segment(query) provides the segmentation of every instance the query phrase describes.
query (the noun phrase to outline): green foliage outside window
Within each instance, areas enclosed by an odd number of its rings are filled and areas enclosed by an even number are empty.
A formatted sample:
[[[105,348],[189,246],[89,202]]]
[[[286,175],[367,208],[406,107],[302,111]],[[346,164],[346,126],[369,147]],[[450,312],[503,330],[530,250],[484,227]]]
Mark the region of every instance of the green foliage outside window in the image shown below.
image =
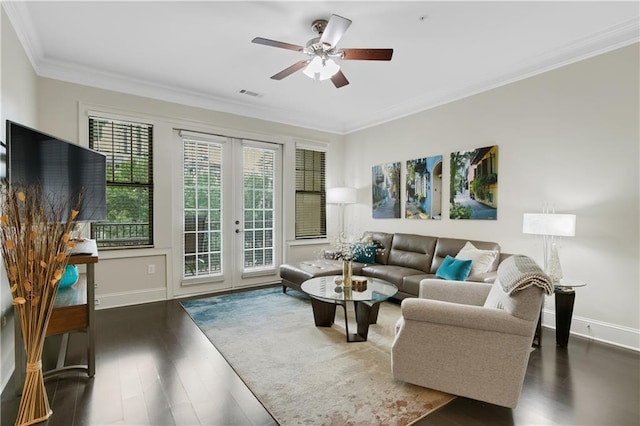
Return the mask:
[[[107,188],[106,192],[107,212],[107,221],[92,224],[92,237],[96,239],[99,247],[123,247],[148,246],[153,244],[153,221],[152,126],[144,124],[89,117],[89,144],[91,148],[105,154],[107,158]]]

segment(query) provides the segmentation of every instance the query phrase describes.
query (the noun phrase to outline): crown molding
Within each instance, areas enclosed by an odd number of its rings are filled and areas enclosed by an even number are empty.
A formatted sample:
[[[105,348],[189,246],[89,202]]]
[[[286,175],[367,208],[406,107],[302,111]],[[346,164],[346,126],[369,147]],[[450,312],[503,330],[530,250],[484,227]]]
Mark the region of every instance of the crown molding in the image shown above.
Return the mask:
[[[29,15],[26,2],[10,1],[0,1],[1,6],[5,11],[30,62],[37,75],[38,73],[38,65],[43,61],[44,57],[42,47]]]
[[[406,102],[397,104],[368,117],[366,121],[352,122],[346,132],[351,133],[401,118],[506,85],[556,69],[636,43],[640,42],[640,18],[637,17],[582,38],[539,55],[523,63],[515,64],[513,68],[499,76],[481,81],[458,89],[435,94],[416,97]]]
[[[319,120],[317,116],[310,117],[298,110],[258,106],[231,99],[206,95],[181,88],[151,83],[145,80],[131,78],[81,66],[45,59],[39,40],[29,17],[26,2],[3,2],[2,4],[37,75],[43,77],[170,102],[294,126],[336,134],[344,135],[388,122],[496,88],[623,47],[640,41],[640,18],[636,17],[541,54],[522,63],[518,63],[501,75],[448,91],[416,97],[369,115],[365,121],[338,122],[330,120]]]
[[[251,105],[235,99],[211,96],[198,92],[120,75],[77,65],[48,60],[40,63],[37,74],[41,77],[48,78],[91,87],[159,100],[172,103],[263,120],[288,125],[337,134],[341,132],[329,127],[325,128],[319,127],[316,118],[311,119],[301,111],[293,111],[288,109]]]

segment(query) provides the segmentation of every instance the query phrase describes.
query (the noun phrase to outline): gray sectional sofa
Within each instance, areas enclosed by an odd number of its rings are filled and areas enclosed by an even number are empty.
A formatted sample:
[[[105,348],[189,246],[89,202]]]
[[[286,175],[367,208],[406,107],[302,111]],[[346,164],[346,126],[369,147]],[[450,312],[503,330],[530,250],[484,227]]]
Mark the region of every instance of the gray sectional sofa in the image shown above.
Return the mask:
[[[427,278],[436,278],[436,272],[447,255],[455,257],[469,241],[478,249],[496,251],[495,259],[488,268],[487,272],[471,274],[466,280],[490,283],[494,281],[499,263],[509,255],[501,254],[499,244],[492,242],[398,233],[368,232],[364,234],[370,237],[379,248],[375,256],[375,264],[353,262],[353,275],[381,278],[394,284],[399,288],[395,298],[400,300],[419,295],[420,282]],[[299,290],[302,282],[315,276],[342,275],[342,261],[323,258],[295,263],[280,265],[280,272],[284,293],[288,287]]]

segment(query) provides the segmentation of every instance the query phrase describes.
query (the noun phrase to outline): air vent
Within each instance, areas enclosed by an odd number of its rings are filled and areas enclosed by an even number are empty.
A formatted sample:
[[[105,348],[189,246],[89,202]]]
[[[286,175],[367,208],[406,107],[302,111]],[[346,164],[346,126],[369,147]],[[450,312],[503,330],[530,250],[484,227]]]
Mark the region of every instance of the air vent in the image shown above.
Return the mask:
[[[262,97],[262,95],[258,93],[244,89],[243,89],[239,91],[241,92],[239,93],[254,97]]]

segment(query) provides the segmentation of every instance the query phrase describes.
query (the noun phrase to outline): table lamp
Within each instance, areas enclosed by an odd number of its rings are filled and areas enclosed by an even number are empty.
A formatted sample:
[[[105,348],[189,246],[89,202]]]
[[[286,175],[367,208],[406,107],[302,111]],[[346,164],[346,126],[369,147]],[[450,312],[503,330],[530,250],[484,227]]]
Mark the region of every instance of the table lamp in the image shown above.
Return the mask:
[[[539,214],[525,213],[523,219],[523,227],[522,232],[526,234],[543,235],[543,256],[545,273],[549,276],[554,284],[557,284],[562,277],[562,274],[555,237],[571,236],[575,236],[576,215],[572,214],[566,214],[544,213]]]

